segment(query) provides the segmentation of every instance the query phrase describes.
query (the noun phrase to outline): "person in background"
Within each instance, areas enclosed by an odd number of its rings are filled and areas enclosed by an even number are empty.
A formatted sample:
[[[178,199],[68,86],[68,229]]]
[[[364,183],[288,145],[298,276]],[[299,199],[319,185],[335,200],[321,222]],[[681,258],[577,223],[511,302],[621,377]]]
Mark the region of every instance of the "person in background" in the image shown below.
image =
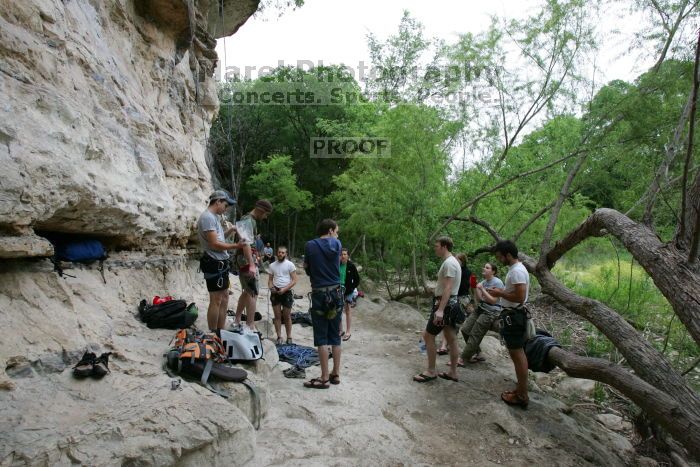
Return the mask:
[[[463,253],[459,253],[455,255],[460,264],[461,272],[460,287],[458,293],[458,300],[465,310],[466,310],[470,300],[470,277],[472,274],[467,264],[467,256]],[[437,355],[446,355],[450,352],[447,347],[447,343],[443,336],[441,344],[437,351]],[[443,332],[439,335],[442,336]]]
[[[316,230],[319,237],[306,243],[304,259],[304,268],[310,279],[312,289],[311,294],[311,308],[310,313],[312,320],[314,343],[318,351],[321,370],[321,376],[304,382],[304,387],[315,389],[327,389],[329,384],[340,384],[341,339],[340,334],[343,306],[343,296],[340,279],[340,259],[342,246],[338,239],[339,227],[333,219],[323,219],[317,226]],[[329,374],[328,363],[328,346],[332,347],[333,369]]]
[[[255,248],[254,252],[257,266],[260,268],[262,267],[263,257],[264,243],[260,234],[255,235],[255,243],[254,241]]]
[[[284,245],[277,248],[277,260],[269,265],[270,273],[268,276],[268,287],[270,290],[270,299],[274,313],[274,324],[277,336],[276,342],[277,346],[282,344],[281,330],[281,321],[284,319],[286,335],[286,343],[289,344],[293,343],[292,336],[292,331],[291,310],[293,306],[294,300],[292,288],[296,285],[297,281],[296,267],[291,261],[287,259],[287,249]]]
[[[200,216],[197,222],[198,237],[203,251],[203,255],[200,260],[200,269],[204,274],[209,296],[209,304],[207,314],[207,323],[210,330],[216,332],[225,327],[228,304],[229,274],[229,250],[241,249],[245,246],[240,243],[226,243],[225,238],[235,231],[235,227],[227,223],[225,230],[218,218],[237,202],[226,190],[217,190],[210,195],[208,207]]]
[[[530,280],[528,271],[518,258],[518,250],[516,244],[509,240],[498,241],[494,248],[494,253],[498,261],[509,267],[506,277],[504,289],[492,288],[485,289],[490,296],[500,298],[503,309],[501,313],[501,334],[513,362],[517,380],[516,390],[504,391],[501,395],[501,399],[507,404],[526,408],[529,402],[528,391],[528,365],[524,349],[527,314],[525,306],[528,300]]]
[[[340,335],[343,341],[348,341],[351,337],[351,318],[352,314],[351,309],[353,307],[358,294],[357,287],[360,281],[359,274],[356,267],[349,257],[349,253],[347,248],[343,248],[341,252],[340,275],[340,281],[344,286],[344,293],[345,297],[344,310],[346,325],[345,331],[342,331],[342,321],[341,324],[341,331]]]
[[[264,248],[263,251],[263,262],[265,262],[272,263],[274,259],[273,256],[273,250],[269,242],[268,242]]]
[[[246,310],[247,325],[251,330],[256,331],[255,320],[256,302],[259,291],[259,273],[256,265],[254,245],[256,243],[251,244],[245,244],[242,250],[242,254],[236,255],[236,261],[239,271],[239,276],[242,292],[237,305],[235,321],[235,326],[240,326],[242,312]],[[246,223],[251,227],[251,231],[254,239],[260,237],[257,233],[257,222],[261,221],[267,218],[272,211],[272,205],[268,200],[262,199],[256,202],[253,210],[241,218],[240,223]]]

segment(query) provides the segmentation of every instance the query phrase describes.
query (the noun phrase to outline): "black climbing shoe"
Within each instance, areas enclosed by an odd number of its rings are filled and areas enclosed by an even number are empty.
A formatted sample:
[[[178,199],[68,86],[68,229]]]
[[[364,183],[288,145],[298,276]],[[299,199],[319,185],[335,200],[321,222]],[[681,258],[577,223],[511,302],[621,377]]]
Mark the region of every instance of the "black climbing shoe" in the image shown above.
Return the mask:
[[[100,378],[104,376],[110,371],[108,367],[108,359],[112,352],[103,353],[100,357],[95,359],[93,368],[92,375],[98,378]]]
[[[93,373],[94,367],[96,360],[96,355],[92,352],[88,352],[86,351],[81,359],[73,368],[73,375],[78,378],[83,378],[89,376]]]

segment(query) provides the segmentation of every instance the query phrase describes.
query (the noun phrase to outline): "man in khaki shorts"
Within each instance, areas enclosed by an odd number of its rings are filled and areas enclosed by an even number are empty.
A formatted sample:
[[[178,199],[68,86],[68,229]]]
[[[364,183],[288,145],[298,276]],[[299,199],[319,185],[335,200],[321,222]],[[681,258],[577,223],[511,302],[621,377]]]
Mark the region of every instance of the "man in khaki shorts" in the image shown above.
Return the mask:
[[[247,320],[247,324],[250,329],[256,331],[255,320],[256,303],[259,292],[259,273],[256,266],[255,257],[256,251],[254,247],[254,240],[257,234],[257,222],[266,219],[272,211],[272,205],[269,200],[261,199],[256,202],[253,210],[247,214],[243,216],[237,224],[247,224],[248,229],[252,235],[250,243],[247,243],[243,246],[242,253],[236,256],[236,262],[239,272],[239,280],[242,288],[242,292],[237,305],[235,321],[235,325],[239,326],[243,310],[246,309]]]

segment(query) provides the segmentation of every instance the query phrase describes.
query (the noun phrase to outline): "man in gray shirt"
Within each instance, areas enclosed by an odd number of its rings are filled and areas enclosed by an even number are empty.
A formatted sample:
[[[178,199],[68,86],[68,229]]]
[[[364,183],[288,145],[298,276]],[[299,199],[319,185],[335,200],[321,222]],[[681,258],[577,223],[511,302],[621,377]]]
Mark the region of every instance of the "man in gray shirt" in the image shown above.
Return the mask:
[[[433,380],[439,377],[454,381],[458,381],[456,370],[459,352],[456,340],[456,330],[465,318],[462,312],[461,318],[456,314],[461,313],[461,308],[458,302],[457,297],[461,279],[461,266],[459,262],[452,254],[453,242],[449,237],[440,237],[435,241],[434,249],[437,256],[441,258],[443,262],[438,272],[438,282],[434,294],[432,312],[430,316],[423,335],[428,357],[428,369],[413,377],[414,381],[421,383]],[[450,352],[450,371],[438,374],[435,368],[437,352],[435,338],[442,330]]]
[[[234,231],[235,227],[227,223],[226,230],[222,225],[220,217],[227,209],[235,204],[235,200],[226,190],[218,190],[210,195],[208,208],[201,214],[197,222],[198,237],[203,250],[203,254],[200,260],[200,268],[204,275],[210,300],[208,308],[207,319],[209,329],[215,332],[225,327],[226,316],[228,305],[229,273],[230,266],[228,250],[243,248],[240,243],[227,243],[224,239]]]

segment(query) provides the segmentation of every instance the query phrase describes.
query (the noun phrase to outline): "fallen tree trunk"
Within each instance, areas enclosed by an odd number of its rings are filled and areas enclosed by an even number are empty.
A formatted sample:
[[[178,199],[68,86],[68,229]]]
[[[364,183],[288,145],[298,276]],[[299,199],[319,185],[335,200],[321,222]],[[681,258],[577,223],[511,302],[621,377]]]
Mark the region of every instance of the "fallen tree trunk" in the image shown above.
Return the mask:
[[[606,360],[579,356],[559,348],[551,348],[548,357],[549,361],[559,367],[570,376],[594,380],[610,385],[621,392],[647,413],[675,438],[687,448],[692,456],[700,459],[700,415],[668,395],[622,367]]]
[[[424,288],[420,287],[422,288],[412,289],[406,290],[392,297],[393,300],[397,301],[405,298],[412,297],[416,297],[429,298],[433,296],[433,290],[429,288]]]
[[[686,264],[686,255],[672,245],[661,242],[654,232],[642,224],[633,221],[623,214],[613,209],[598,209],[573,231],[557,243],[540,261],[551,269],[561,256],[586,239],[592,236],[599,236],[606,232],[618,238],[652,279],[659,290],[667,299],[695,342],[700,345],[700,299],[696,286],[700,283],[700,273]]]
[[[554,276],[549,269],[540,265],[533,272],[536,276],[542,288],[542,292],[548,294],[574,313],[588,320],[608,338],[622,354],[638,376],[657,388],[671,395],[680,402],[686,405],[700,417],[700,398],[681,375],[673,367],[667,359],[659,352],[636,330],[623,317],[601,302],[577,294],[566,287]],[[532,261],[526,261],[527,266],[532,266]]]

